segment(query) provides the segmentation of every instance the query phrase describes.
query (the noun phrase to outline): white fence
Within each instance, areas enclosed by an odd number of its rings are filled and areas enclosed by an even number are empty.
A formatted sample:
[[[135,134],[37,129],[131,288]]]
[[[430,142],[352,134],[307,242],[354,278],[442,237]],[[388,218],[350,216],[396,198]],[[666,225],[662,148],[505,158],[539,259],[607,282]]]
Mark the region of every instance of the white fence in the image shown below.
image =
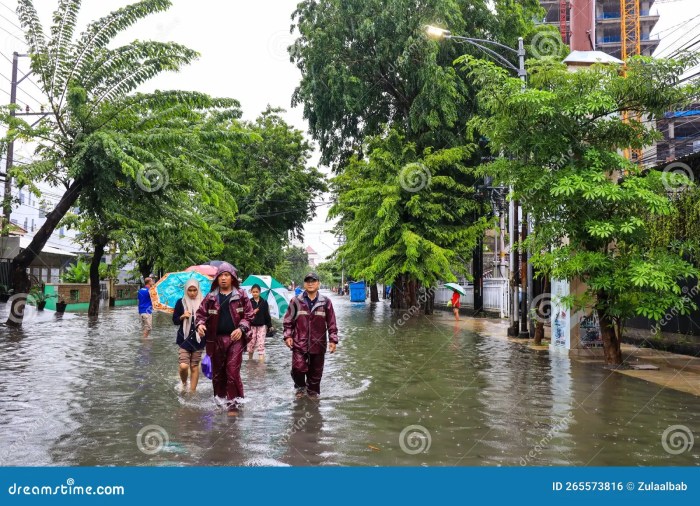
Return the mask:
[[[499,313],[501,318],[509,317],[510,313],[510,296],[508,279],[502,278],[491,278],[483,280],[483,308],[486,310]],[[451,299],[454,291],[439,284],[435,293],[435,305],[446,305]],[[474,308],[473,284],[461,284],[467,293],[467,295],[460,295],[460,302],[462,307]]]

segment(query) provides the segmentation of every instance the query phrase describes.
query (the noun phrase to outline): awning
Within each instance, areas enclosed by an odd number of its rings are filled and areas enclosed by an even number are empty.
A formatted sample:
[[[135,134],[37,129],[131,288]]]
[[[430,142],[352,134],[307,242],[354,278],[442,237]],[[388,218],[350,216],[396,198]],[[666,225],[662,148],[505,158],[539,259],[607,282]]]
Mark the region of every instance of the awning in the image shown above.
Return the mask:
[[[71,252],[47,245],[45,245],[42,249],[41,253],[46,254],[58,255],[59,256],[73,257],[77,256],[75,253]],[[28,248],[31,242],[31,238],[25,237],[20,237],[20,248],[24,249]]]

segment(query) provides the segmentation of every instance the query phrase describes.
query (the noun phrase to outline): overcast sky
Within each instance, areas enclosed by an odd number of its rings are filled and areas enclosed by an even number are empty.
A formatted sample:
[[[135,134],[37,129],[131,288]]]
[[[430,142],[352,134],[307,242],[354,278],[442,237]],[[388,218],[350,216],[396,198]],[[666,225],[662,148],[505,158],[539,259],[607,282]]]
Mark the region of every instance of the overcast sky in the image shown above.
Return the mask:
[[[145,89],[177,89],[198,90],[212,95],[237,98],[241,103],[245,119],[254,119],[268,104],[285,108],[287,121],[304,132],[308,129],[300,108],[291,109],[291,96],[300,79],[300,73],[290,61],[286,49],[293,40],[289,30],[297,0],[258,0],[254,2],[213,0],[173,0],[173,6],[168,12],[155,15],[133,27],[117,42],[122,44],[137,38],[180,42],[200,52],[202,58],[178,74],[165,74],[152,81]],[[658,5],[651,10],[658,10],[661,18],[654,31],[662,36],[662,44],[657,52],[662,55],[692,39],[700,34],[700,0],[679,0]],[[16,3],[12,0],[0,0],[0,52],[10,59],[13,51],[25,51],[15,11]],[[332,225],[325,221],[328,205],[320,206],[318,216],[306,226],[305,244],[312,246],[323,258],[335,249],[335,238],[326,232]],[[83,0],[78,32],[87,23],[131,2],[125,0]],[[26,80],[17,98],[35,108],[41,99],[40,91]],[[47,26],[57,0],[35,0],[40,16]],[[0,90],[9,90],[10,62],[0,57]],[[9,101],[8,93],[0,93],[0,101]],[[314,156],[312,163],[317,164],[318,156]]]

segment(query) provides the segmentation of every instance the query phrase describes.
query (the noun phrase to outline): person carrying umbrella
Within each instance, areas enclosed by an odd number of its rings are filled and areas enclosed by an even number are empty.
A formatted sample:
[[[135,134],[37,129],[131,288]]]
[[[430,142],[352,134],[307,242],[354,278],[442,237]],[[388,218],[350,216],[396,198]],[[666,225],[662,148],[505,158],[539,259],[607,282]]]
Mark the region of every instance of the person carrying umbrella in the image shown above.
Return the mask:
[[[460,295],[466,295],[466,292],[463,287],[455,283],[446,283],[444,287],[448,288],[454,292],[451,299],[450,304],[453,308],[453,312],[456,322],[460,320],[459,316],[460,302]]]
[[[194,321],[196,313],[200,306],[203,299],[197,279],[192,278],[185,282],[184,297],[176,302],[172,319],[175,325],[179,325],[176,341],[179,347],[179,372],[182,383],[182,392],[186,391],[188,376],[190,372],[190,392],[195,393],[198,381],[200,363],[205,342],[196,332]]]
[[[240,288],[236,269],[230,263],[222,262],[218,267],[216,278],[212,284],[212,291],[205,297],[196,314],[197,333],[201,336],[206,336],[206,351],[212,361],[212,380],[215,397],[219,399],[225,398],[230,416],[237,416],[239,404],[237,399],[245,397],[240,372],[246,341],[255,315],[250,300],[245,291]]]
[[[299,296],[292,297],[283,320],[285,344],[293,351],[291,375],[293,379],[297,398],[301,398],[305,391],[310,398],[315,399],[320,395],[320,384],[323,372],[326,349],[331,353],[335,353],[338,340],[338,333],[335,315],[331,300],[318,292],[319,286],[319,277],[315,272],[309,272],[304,279],[305,291]]]
[[[456,322],[460,320],[459,314],[460,304],[460,295],[459,293],[455,291],[451,299],[451,303],[453,308],[453,312]]]

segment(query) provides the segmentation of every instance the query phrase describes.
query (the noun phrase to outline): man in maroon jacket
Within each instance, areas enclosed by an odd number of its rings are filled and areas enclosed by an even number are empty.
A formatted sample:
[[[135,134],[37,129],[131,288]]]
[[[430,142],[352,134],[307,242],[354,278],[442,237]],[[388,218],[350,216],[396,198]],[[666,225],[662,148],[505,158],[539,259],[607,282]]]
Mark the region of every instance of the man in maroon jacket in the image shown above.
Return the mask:
[[[211,357],[214,393],[217,398],[226,398],[230,415],[235,417],[238,413],[237,399],[245,397],[240,372],[246,341],[254,315],[251,303],[245,291],[239,288],[237,271],[231,264],[224,262],[218,268],[217,276],[212,284],[211,291],[203,300],[196,314],[197,333],[201,336],[206,335],[206,353]]]
[[[297,398],[302,397],[305,389],[310,398],[318,398],[320,391],[320,386],[324,365],[326,349],[334,354],[338,340],[338,334],[334,310],[330,299],[318,293],[319,285],[319,278],[316,273],[312,272],[305,276],[304,283],[305,290],[298,296],[292,298],[283,320],[285,344],[293,351],[291,373],[297,393]]]

